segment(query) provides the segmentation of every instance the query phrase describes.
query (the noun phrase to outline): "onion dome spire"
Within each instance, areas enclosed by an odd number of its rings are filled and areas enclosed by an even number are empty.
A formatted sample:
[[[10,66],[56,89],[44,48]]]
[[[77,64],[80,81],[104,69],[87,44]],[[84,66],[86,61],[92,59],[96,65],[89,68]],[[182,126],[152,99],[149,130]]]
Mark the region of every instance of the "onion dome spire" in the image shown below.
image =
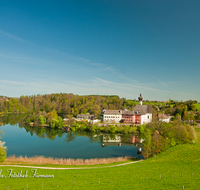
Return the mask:
[[[142,105],[142,102],[143,98],[141,94],[140,95],[138,98],[139,102],[139,105]]]

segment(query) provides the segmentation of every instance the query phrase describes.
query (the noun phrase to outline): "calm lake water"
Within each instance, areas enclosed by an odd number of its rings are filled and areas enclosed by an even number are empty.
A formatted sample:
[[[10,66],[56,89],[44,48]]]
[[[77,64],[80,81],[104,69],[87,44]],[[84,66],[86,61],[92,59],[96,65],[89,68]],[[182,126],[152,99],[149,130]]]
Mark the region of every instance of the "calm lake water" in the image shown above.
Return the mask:
[[[6,142],[8,156],[12,155],[19,156],[21,155],[30,157],[35,155],[48,157],[65,158],[75,158],[73,159],[81,158],[85,159],[90,158],[106,158],[111,157],[130,156],[134,157],[143,158],[140,152],[138,152],[138,148],[142,148],[142,144],[140,142],[139,137],[132,135],[126,135],[98,133],[84,132],[69,132],[67,133],[60,130],[53,130],[49,128],[34,127],[24,126],[23,127],[19,124],[15,124],[6,124],[1,126],[0,130],[4,132],[4,135],[1,135],[2,139],[1,140]]]

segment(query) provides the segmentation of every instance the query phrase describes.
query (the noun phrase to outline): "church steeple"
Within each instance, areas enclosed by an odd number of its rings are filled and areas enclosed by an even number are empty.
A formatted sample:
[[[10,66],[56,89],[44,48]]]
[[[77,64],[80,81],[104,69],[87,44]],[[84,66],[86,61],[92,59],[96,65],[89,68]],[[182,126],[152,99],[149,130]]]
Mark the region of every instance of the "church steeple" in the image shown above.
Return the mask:
[[[142,105],[142,102],[143,98],[141,94],[140,93],[140,97],[138,97],[139,103],[139,105]]]

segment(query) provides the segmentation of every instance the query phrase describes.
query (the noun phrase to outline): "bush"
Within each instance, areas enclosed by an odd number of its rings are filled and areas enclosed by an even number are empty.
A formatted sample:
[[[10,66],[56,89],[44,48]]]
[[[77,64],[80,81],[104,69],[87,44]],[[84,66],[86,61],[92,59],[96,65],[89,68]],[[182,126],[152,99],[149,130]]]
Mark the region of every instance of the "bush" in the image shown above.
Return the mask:
[[[80,124],[79,127],[81,131],[82,131],[86,130],[87,126],[84,124]]]
[[[40,115],[38,119],[39,123],[42,125],[46,123],[46,118],[42,115]]]
[[[63,121],[61,117],[57,117],[57,119],[54,118],[50,120],[49,125],[51,128],[57,128],[61,129],[63,125]]]
[[[139,125],[138,129],[141,133],[144,132],[145,128],[145,127],[144,123],[143,125]]]
[[[110,125],[110,130],[109,128],[110,133],[115,133],[117,130],[116,126]]]
[[[55,128],[57,120],[56,119],[52,119],[49,123],[49,124],[51,128]]]
[[[0,141],[0,162],[4,162],[6,158],[7,153],[6,150],[7,150],[5,146],[4,147],[5,142]]]
[[[143,137],[144,141],[143,143],[144,149],[144,157],[147,158],[157,154],[169,148],[178,145],[176,144],[196,143],[196,138],[197,140],[196,134],[194,129],[191,125],[187,124],[183,124],[179,117],[177,117],[177,119],[171,123],[161,123],[163,122],[151,123],[147,124],[145,129],[143,133],[141,133]]]
[[[27,124],[30,124],[31,122],[30,118],[27,118],[26,121]]]
[[[192,125],[195,126],[198,124],[194,121]]]

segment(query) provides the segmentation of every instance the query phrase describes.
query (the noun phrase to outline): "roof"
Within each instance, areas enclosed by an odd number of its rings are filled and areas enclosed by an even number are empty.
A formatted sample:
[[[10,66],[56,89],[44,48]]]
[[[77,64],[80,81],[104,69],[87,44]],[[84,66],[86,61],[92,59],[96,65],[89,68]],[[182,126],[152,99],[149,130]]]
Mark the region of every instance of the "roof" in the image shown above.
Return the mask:
[[[133,111],[122,111],[122,114],[133,115],[135,115],[135,112]]]
[[[164,114],[158,114],[158,118],[161,119],[168,119],[170,117]]]
[[[117,115],[121,115],[122,111],[123,110],[105,110],[104,114],[110,114]]]
[[[140,115],[144,115],[148,113],[152,113],[149,105],[136,105],[133,110],[133,112],[139,112],[136,114]]]
[[[78,114],[77,117],[91,117],[95,115],[83,114]]]
[[[132,110],[134,111],[130,111],[114,110],[106,110],[105,109],[104,114],[117,115],[125,114],[132,115],[136,115],[134,114],[141,115],[145,115],[147,113],[152,113],[149,105],[136,105],[134,109]],[[139,113],[136,113],[137,112]]]

